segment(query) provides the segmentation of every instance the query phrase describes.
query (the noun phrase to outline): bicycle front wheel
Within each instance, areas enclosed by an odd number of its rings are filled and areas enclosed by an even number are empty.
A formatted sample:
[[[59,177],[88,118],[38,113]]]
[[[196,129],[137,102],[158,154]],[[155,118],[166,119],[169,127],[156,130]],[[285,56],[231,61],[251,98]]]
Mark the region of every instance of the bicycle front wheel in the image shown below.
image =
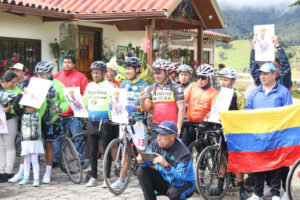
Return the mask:
[[[287,186],[286,184],[287,193],[289,197],[290,200],[296,200],[300,199],[300,159],[298,159],[291,168],[287,178]]]
[[[129,184],[131,160],[128,146],[125,144],[125,140],[123,140],[118,138],[111,141],[106,150],[104,156],[104,161],[103,165],[104,171],[104,179],[108,188],[110,192],[116,195],[118,195],[124,192],[128,185]],[[119,178],[122,177],[125,182],[120,183],[120,182]]]
[[[68,175],[74,183],[78,184],[81,183],[82,179],[82,171],[80,159],[79,155],[73,143],[70,138],[66,137],[65,137],[62,142],[63,142],[62,147],[62,159],[64,167]]]
[[[195,171],[196,175],[196,181],[197,187],[204,199],[209,200],[218,200],[222,199],[225,195],[228,189],[229,185],[229,179],[227,171],[227,159],[224,153],[221,154],[219,147],[215,146],[209,146],[204,149],[201,154],[197,162],[197,167]],[[223,190],[218,193],[211,192],[218,187],[218,178],[221,171],[224,175],[225,173],[224,180]]]

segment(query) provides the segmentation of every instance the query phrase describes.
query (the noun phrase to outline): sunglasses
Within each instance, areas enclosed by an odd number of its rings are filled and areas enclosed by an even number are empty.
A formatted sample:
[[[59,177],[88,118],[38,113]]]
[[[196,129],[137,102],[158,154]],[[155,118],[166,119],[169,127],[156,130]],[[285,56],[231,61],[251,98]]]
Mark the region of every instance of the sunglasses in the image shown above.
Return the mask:
[[[170,133],[177,134],[175,131],[165,126],[161,125],[159,125],[158,128],[159,128]]]
[[[205,76],[197,76],[197,78],[202,80],[206,80],[208,78]]]

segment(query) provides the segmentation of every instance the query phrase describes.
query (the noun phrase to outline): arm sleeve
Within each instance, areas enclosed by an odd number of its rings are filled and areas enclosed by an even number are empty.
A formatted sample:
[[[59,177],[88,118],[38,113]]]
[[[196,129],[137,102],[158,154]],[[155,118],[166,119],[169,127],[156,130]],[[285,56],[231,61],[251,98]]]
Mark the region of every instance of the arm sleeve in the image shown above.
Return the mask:
[[[246,105],[244,108],[244,110],[254,109],[253,108],[253,91],[252,94],[248,97]]]
[[[280,68],[281,72],[280,77],[280,83],[289,89],[289,88],[292,84],[291,73],[291,69],[290,65],[289,60],[283,48],[280,48],[279,50],[278,48],[277,55],[280,62]]]
[[[61,114],[62,113],[66,112],[69,108],[69,104],[68,104],[67,100],[66,100],[63,92],[64,86],[65,85],[61,84],[63,86],[58,89],[58,94],[59,106],[61,110]]]
[[[45,100],[41,106],[38,110],[38,112],[40,116],[44,116],[43,115],[45,112],[47,107],[47,103],[46,98]]]
[[[19,118],[21,118],[24,112],[23,108],[21,108],[21,105],[19,103],[23,95],[22,94],[18,94],[16,98],[14,99],[13,104],[13,109],[15,113],[16,113]]]
[[[84,76],[86,75],[82,74],[81,83],[81,95],[83,96],[85,91],[88,84],[88,79]]]
[[[286,106],[292,104],[292,97],[289,91],[287,90],[286,89],[282,103],[283,106]]]
[[[174,93],[175,101],[178,102],[184,101],[185,97],[184,99],[184,95],[182,87],[178,84],[174,87]]]
[[[258,62],[255,61],[255,51],[256,50],[252,49],[250,55],[250,71],[251,75],[255,82],[257,86],[261,84],[259,77],[259,70],[258,72],[259,67]]]
[[[89,87],[88,85],[84,93],[83,98],[83,102],[86,108],[88,108],[88,95],[87,95],[89,88]]]

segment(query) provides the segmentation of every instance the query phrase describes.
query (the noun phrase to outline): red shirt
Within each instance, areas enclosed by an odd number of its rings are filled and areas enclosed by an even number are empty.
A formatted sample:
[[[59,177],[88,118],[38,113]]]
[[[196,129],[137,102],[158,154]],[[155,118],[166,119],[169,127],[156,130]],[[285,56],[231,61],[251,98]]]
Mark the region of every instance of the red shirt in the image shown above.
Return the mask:
[[[88,80],[85,75],[80,72],[79,72],[74,69],[70,70],[72,71],[64,71],[56,73],[53,77],[58,80],[66,86],[64,87],[80,87],[81,95],[83,96],[84,93],[88,83]],[[74,114],[71,108],[70,106],[67,112],[60,114],[62,116],[73,116]]]

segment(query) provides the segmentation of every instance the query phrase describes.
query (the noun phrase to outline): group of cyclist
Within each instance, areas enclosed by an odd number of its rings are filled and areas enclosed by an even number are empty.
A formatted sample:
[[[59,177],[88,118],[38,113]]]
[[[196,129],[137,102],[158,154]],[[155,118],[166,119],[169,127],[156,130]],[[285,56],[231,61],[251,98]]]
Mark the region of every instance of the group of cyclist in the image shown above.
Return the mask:
[[[98,161],[98,144],[100,140],[103,154],[109,143],[123,132],[118,125],[111,123],[111,111],[113,106],[110,102],[111,92],[116,88],[125,88],[128,92],[128,104],[124,107],[135,122],[133,129],[127,128],[139,153],[146,151],[157,154],[156,160],[151,163],[145,163],[139,155],[138,160],[143,169],[153,165],[159,174],[153,172],[137,171],[144,194],[145,199],[153,199],[154,191],[167,195],[171,199],[184,198],[191,195],[195,187],[194,170],[189,166],[191,161],[190,155],[186,154],[187,148],[196,138],[196,132],[188,123],[199,124],[206,120],[218,95],[218,88],[213,88],[214,67],[208,64],[202,64],[195,69],[196,81],[193,81],[193,68],[186,64],[173,63],[160,58],[154,61],[151,68],[155,82],[151,85],[140,78],[141,62],[137,57],[132,56],[125,59],[124,55],[118,53],[116,62],[106,64],[101,61],[94,61],[90,67],[93,82],[89,83],[85,75],[75,70],[76,60],[73,55],[66,55],[63,59],[63,71],[53,75],[53,64],[47,61],[39,62],[35,68],[36,75],[40,78],[50,80],[52,84],[46,97],[44,110],[40,113],[34,129],[39,129],[34,137],[26,137],[21,128],[23,138],[22,145],[22,157],[18,172],[13,176],[12,172],[15,152],[13,145],[18,126],[16,114],[21,118],[22,127],[27,125],[24,115],[37,113],[39,109],[28,109],[17,105],[22,95],[26,93],[26,88],[29,82],[25,76],[25,67],[20,63],[16,64],[3,75],[0,89],[2,93],[1,101],[7,120],[9,134],[10,138],[1,138],[6,136],[0,133],[1,142],[0,147],[0,182],[18,182],[23,185],[28,184],[29,178],[30,163],[32,163],[34,172],[34,186],[39,186],[39,168],[37,164],[37,155],[45,152],[40,145],[32,144],[34,148],[30,148],[28,142],[44,139],[46,154],[46,170],[41,183],[47,184],[51,183],[51,168],[58,165],[60,153],[62,135],[68,127],[72,136],[83,132],[81,119],[75,117],[63,94],[63,87],[80,87],[81,94],[88,112],[87,127],[89,154],[91,169],[91,176],[86,186],[90,187],[98,185],[97,177]],[[266,64],[260,67],[259,63],[254,61],[254,50],[251,51],[250,69],[252,77],[259,89],[255,89],[253,93],[268,89],[267,96],[281,83],[290,90],[292,86],[290,68],[286,54],[278,43],[278,38],[275,36],[274,43],[278,50],[276,61],[271,64]],[[246,102],[245,95],[233,88],[237,75],[236,71],[226,66],[217,73],[221,87],[234,89],[234,93],[228,110],[239,110],[244,109]],[[210,190],[211,195],[219,195],[223,189],[226,166],[221,165],[217,187]],[[150,182],[143,180],[143,176],[154,176],[161,175],[163,179],[152,179],[157,183],[167,182],[167,186],[158,191],[157,186],[149,186]],[[243,174],[237,172],[236,177],[238,183],[240,200],[249,198],[245,192]],[[276,73],[276,84],[269,89],[265,84],[264,73]],[[121,188],[125,183],[124,179],[127,168],[121,170],[119,179],[112,184],[112,188]],[[151,109],[153,115],[151,136],[149,139],[145,112],[150,112]],[[261,198],[261,189],[250,198],[252,200]],[[135,134],[134,130],[142,127],[142,134]],[[256,108],[251,106],[248,101],[247,109]],[[251,100],[258,98],[251,93]],[[84,162],[84,153],[80,159]],[[262,105],[258,108],[271,106]],[[30,124],[29,132],[33,131]],[[257,180],[265,179],[260,176]],[[205,172],[199,170],[200,175]],[[262,187],[255,184],[255,188]],[[279,196],[275,192],[272,196]],[[268,183],[273,180],[269,177]],[[11,98],[6,98],[5,93]],[[74,141],[76,146],[79,141]],[[175,148],[171,152],[170,147]],[[176,149],[182,149],[179,153]],[[185,190],[179,189],[185,186]],[[102,186],[106,187],[105,181]],[[181,142],[175,138],[179,138]]]

